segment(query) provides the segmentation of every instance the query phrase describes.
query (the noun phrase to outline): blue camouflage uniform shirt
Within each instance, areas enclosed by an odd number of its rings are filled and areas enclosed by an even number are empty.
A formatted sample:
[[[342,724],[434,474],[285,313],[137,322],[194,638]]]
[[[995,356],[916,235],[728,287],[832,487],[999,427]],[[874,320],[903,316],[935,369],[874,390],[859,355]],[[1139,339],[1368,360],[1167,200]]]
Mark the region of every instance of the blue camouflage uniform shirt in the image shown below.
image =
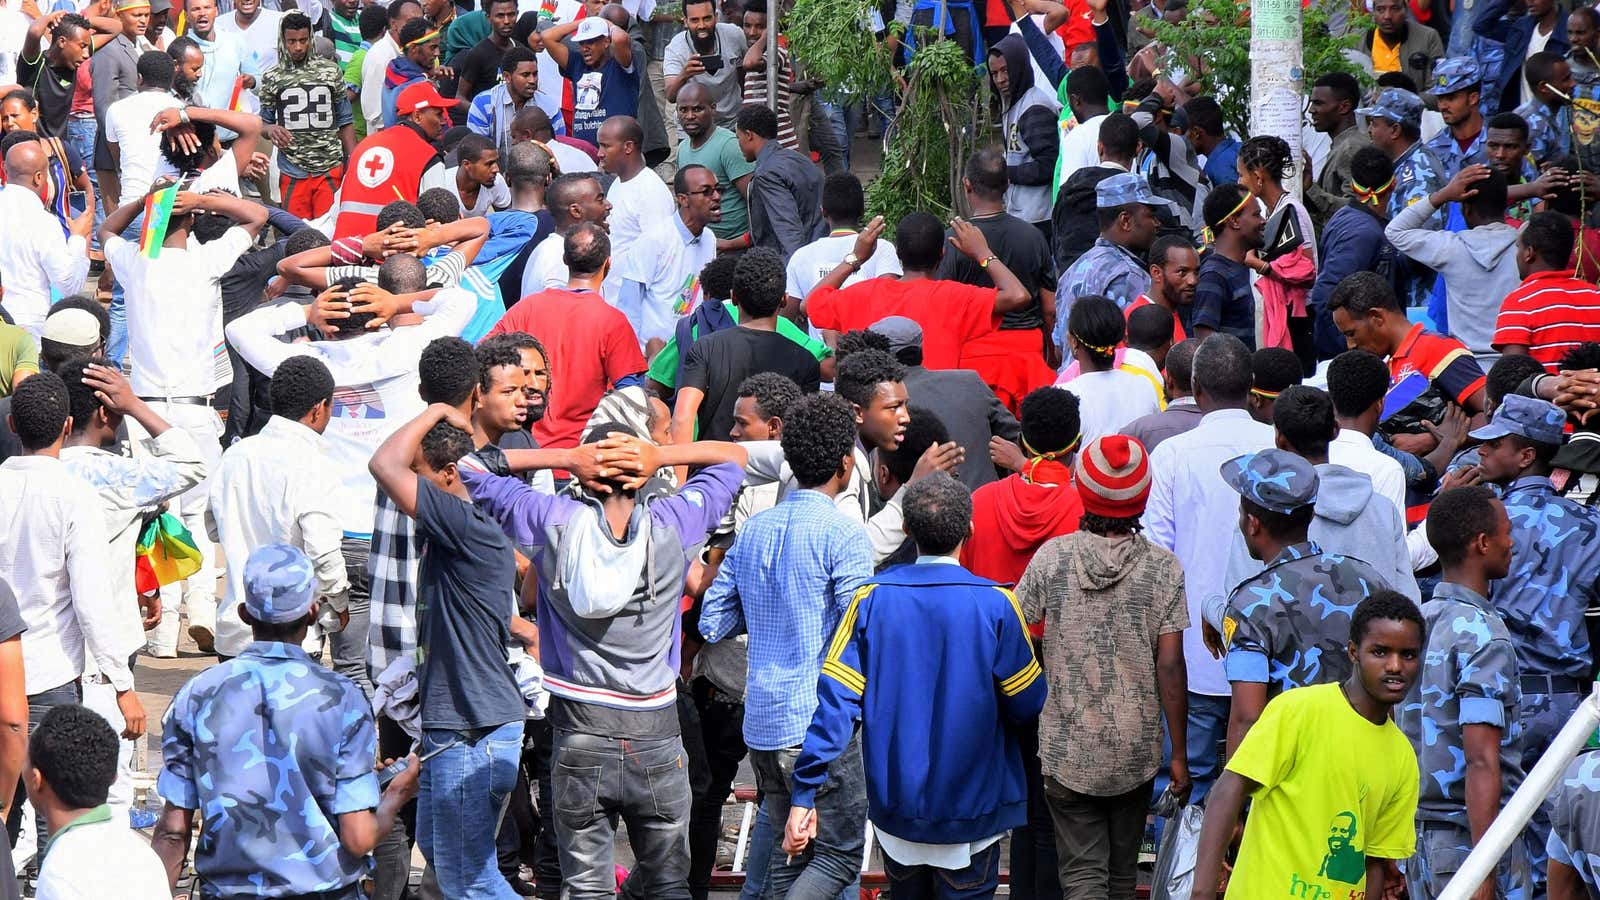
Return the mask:
[[[1487,125],[1480,130],[1468,148],[1464,152],[1455,139],[1449,127],[1442,129],[1426,142],[1426,146],[1440,162],[1442,179],[1441,185],[1448,182],[1466,166],[1477,164],[1489,164],[1486,152],[1486,137]]]
[[[1600,603],[1600,523],[1595,512],[1556,494],[1548,476],[1528,476],[1516,479],[1502,494],[1512,528],[1513,549],[1510,575],[1494,583],[1490,596],[1510,632],[1524,674],[1568,676],[1587,681],[1592,660],[1590,643],[1584,622],[1584,612]]]
[[[1094,295],[1107,297],[1124,309],[1135,299],[1149,290],[1151,283],[1148,271],[1142,262],[1128,251],[1102,236],[1060,276],[1056,293],[1056,323],[1052,336],[1056,346],[1065,347],[1067,315],[1075,298]]]
[[[1487,599],[1458,584],[1442,581],[1421,609],[1428,628],[1423,668],[1407,699],[1397,708],[1396,721],[1417,750],[1421,777],[1418,812],[1419,821],[1443,822],[1467,829],[1464,727],[1476,724],[1502,728],[1500,761],[1503,796],[1509,798],[1523,778],[1518,704],[1520,699],[1517,657],[1506,627]]]
[[[1569,107],[1563,106],[1553,111],[1536,97],[1521,106],[1516,111],[1528,124],[1529,149],[1534,159],[1541,163],[1569,153],[1571,130],[1571,115]]]
[[[246,647],[239,657],[196,675],[176,694],[163,720],[163,767],[158,778],[158,792],[170,804],[202,813],[201,831],[195,851],[195,868],[207,885],[224,896],[277,897],[336,890],[355,882],[370,868],[370,859],[345,852],[334,823],[339,814],[376,808],[380,793],[373,767],[376,756],[376,730],[368,702],[355,683],[312,660],[298,645],[258,641]]]
[[[1222,625],[1227,651],[1223,666],[1229,681],[1267,683],[1269,698],[1291,688],[1342,681],[1350,674],[1351,664],[1346,651],[1353,613],[1358,603],[1374,591],[1390,587],[1372,566],[1358,558],[1324,553],[1315,542],[1308,541],[1285,548],[1264,570],[1233,589]]]
[[[1589,898],[1600,898],[1600,750],[1591,750],[1581,754],[1570,764],[1552,796],[1550,804],[1553,808],[1551,832],[1547,844],[1549,859],[1573,868],[1586,888]]]

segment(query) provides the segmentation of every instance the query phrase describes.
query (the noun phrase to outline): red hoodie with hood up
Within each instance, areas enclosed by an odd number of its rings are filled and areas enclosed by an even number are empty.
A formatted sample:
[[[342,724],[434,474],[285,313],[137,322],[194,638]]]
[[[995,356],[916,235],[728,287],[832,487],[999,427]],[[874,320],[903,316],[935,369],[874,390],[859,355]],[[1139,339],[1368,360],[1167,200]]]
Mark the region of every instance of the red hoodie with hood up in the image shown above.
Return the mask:
[[[1028,472],[1028,480],[1020,473],[980,487],[972,496],[973,533],[962,549],[961,562],[972,573],[1006,585],[1015,585],[1038,549],[1049,539],[1076,531],[1083,513],[1083,507],[1069,467],[1055,460],[1039,460]],[[1036,637],[1042,634],[1041,628],[1034,633]]]

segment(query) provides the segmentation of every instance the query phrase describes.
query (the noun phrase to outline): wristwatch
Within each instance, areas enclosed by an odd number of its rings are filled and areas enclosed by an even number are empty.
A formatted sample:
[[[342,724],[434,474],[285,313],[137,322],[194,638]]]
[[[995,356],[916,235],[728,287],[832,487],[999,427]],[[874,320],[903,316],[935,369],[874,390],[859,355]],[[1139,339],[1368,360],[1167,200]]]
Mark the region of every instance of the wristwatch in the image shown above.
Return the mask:
[[[861,266],[861,261],[855,252],[851,251],[844,256],[843,260],[843,264],[847,265],[853,270],[859,270]]]
[[[989,267],[990,263],[999,259],[997,255],[991,254],[978,262],[979,268],[985,270]]]

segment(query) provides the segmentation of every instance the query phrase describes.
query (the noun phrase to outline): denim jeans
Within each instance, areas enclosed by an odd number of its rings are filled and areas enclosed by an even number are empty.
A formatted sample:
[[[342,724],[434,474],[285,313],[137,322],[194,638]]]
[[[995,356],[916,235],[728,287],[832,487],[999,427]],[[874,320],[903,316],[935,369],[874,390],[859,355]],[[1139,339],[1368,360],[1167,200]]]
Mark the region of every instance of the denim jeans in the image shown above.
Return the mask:
[[[428,761],[422,769],[418,797],[417,841],[437,876],[442,895],[453,900],[516,900],[517,896],[498,870],[495,837],[511,791],[515,788],[522,741],[522,720],[507,723],[467,741],[459,732],[429,729],[423,732],[423,752],[431,752],[455,739],[461,741]]]
[[[768,817],[764,804],[758,804],[756,816],[753,822],[747,846],[745,877],[739,900],[760,900],[764,887],[768,865],[777,834]],[[855,900],[859,897],[860,879],[858,874],[847,887],[839,893],[837,900]]]
[[[652,900],[688,900],[688,825],[691,800],[687,763],[680,739],[626,740],[557,730],[555,734],[552,785],[555,808],[555,824],[566,900],[612,900],[618,895],[614,867],[616,817],[625,825],[636,862],[628,880],[633,889]]]
[[[69,116],[63,138],[63,143],[84,161],[90,182],[95,191],[95,195],[88,198],[94,210],[94,231],[89,242],[92,249],[99,249],[98,230],[105,216],[104,207],[95,200],[100,192],[97,172],[94,165],[94,149],[98,128],[97,120],[92,116]]]
[[[790,860],[782,847],[781,839],[775,839],[769,858],[763,897],[802,900],[832,900],[857,876],[863,857],[867,802],[859,733],[828,768],[827,778],[815,797],[817,832],[805,852]],[[751,759],[769,819],[776,837],[788,822],[794,769],[799,749],[751,750]]]
[[[1188,712],[1187,717],[1186,754],[1192,786],[1188,804],[1198,804],[1202,802],[1220,774],[1222,749],[1226,736],[1231,706],[1231,697],[1206,695],[1189,692],[1187,696]],[[1170,783],[1169,768],[1172,750],[1169,736],[1163,723],[1163,767],[1157,774],[1152,787],[1152,804],[1163,794]],[[1155,821],[1155,836],[1158,846],[1165,820],[1158,817]]]
[[[985,900],[994,896],[998,886],[1001,842],[997,841],[971,857],[969,865],[961,870],[948,870],[924,865],[903,867],[885,854],[885,871],[890,883],[890,892],[894,900]]]
[[[109,360],[125,367],[128,341],[125,292],[113,268],[112,296],[108,311],[110,319],[110,331],[107,343],[106,354]],[[145,216],[141,212],[120,235],[124,239],[137,243],[140,239]]]

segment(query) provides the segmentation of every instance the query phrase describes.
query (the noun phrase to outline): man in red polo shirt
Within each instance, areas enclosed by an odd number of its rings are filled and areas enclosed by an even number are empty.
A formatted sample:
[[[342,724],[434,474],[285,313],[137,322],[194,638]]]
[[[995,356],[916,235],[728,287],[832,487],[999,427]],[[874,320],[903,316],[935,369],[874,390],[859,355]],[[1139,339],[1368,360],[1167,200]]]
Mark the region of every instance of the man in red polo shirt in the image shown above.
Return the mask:
[[[1523,283],[1506,297],[1498,314],[1492,346],[1504,354],[1527,353],[1550,369],[1562,356],[1585,342],[1600,341],[1600,290],[1592,283],[1574,278],[1574,272],[1565,265],[1571,255],[1575,238],[1572,223],[1558,212],[1541,212],[1531,216],[1518,239],[1517,260]]]
[[[535,292],[514,304],[488,335],[522,331],[537,337],[548,351],[552,387],[546,415],[533,424],[532,433],[540,448],[555,449],[577,447],[582,430],[604,394],[612,388],[639,382],[646,367],[635,332],[623,312],[607,304],[598,291],[609,269],[610,243],[606,230],[599,224],[587,221],[574,226],[564,237],[563,260],[570,276],[566,287]]]
[[[903,316],[917,322],[924,331],[924,366],[929,369],[957,369],[963,344],[994,331],[1004,313],[1025,307],[1033,298],[1018,279],[991,250],[982,232],[961,218],[954,219],[950,243],[984,269],[997,287],[983,288],[935,278],[945,251],[944,225],[930,213],[916,212],[903,218],[897,228],[895,245],[905,274],[868,279],[843,289],[839,286],[873,254],[884,227],[882,217],[875,218],[856,238],[854,250],[823,278],[801,305],[813,327],[835,332],[862,330],[889,316]]]

